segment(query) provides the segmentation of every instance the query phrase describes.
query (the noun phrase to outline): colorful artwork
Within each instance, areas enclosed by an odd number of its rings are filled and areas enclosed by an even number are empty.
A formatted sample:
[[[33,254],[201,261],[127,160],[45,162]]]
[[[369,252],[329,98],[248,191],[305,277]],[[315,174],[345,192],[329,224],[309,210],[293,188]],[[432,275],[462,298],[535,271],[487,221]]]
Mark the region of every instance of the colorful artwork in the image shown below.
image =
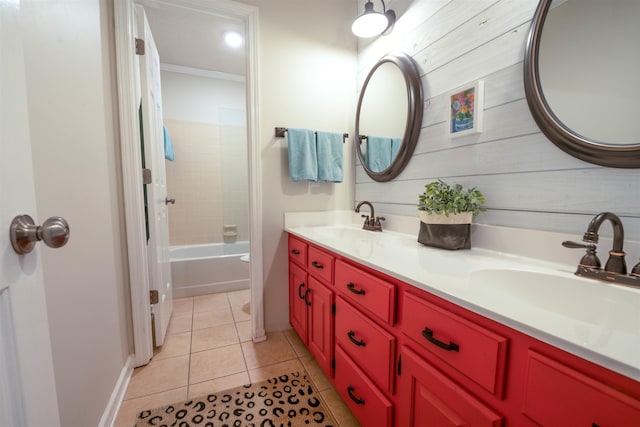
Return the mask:
[[[450,104],[449,117],[448,119],[450,136],[455,137],[481,132],[483,81],[479,81],[472,85],[459,89],[449,95]]]

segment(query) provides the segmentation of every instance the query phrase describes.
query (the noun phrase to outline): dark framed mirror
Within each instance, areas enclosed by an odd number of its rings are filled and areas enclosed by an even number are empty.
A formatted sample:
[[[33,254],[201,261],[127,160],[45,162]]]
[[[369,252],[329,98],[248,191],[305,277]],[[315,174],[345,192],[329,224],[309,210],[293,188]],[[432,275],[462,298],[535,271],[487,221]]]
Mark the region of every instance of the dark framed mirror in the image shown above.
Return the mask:
[[[381,58],[370,71],[363,85],[359,98],[356,115],[356,129],[357,153],[365,171],[374,181],[385,182],[393,179],[402,171],[409,161],[415,148],[422,124],[423,104],[422,86],[418,67],[410,56],[400,52],[392,52]]]
[[[526,47],[524,63],[524,82],[527,101],[533,117],[544,134],[562,150],[584,161],[604,166],[620,168],[640,168],[640,122],[637,118],[635,103],[640,95],[640,86],[636,82],[640,56],[637,46],[640,29],[636,20],[640,13],[640,3],[635,0],[586,1],[574,0],[540,0],[533,19]],[[630,105],[622,104],[628,100]]]

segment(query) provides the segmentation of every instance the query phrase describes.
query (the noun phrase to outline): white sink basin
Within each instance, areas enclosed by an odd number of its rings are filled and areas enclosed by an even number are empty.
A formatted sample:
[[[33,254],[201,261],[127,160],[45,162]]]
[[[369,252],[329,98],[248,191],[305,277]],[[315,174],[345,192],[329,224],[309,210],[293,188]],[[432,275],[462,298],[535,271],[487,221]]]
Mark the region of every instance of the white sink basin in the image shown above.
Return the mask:
[[[636,335],[640,335],[640,291],[623,286],[611,284],[583,278],[564,272],[509,269],[489,269],[473,271],[469,278],[470,292],[484,300],[502,304],[513,304],[514,309],[525,309],[525,307],[534,307],[538,315],[549,314],[594,325],[604,325]]]

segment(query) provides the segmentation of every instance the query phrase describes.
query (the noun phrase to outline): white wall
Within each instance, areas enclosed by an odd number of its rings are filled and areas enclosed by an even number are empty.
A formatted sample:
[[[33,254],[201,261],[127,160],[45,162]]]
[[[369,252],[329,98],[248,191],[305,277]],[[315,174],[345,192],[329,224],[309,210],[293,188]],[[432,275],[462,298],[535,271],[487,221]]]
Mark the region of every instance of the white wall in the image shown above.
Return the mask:
[[[355,123],[356,88],[355,83],[356,61],[356,42],[350,30],[351,22],[355,15],[355,3],[343,0],[313,1],[272,0],[268,1],[244,1],[259,7],[259,92],[260,135],[262,158],[263,222],[262,240],[264,269],[265,326],[268,331],[288,328],[288,303],[287,244],[286,235],[283,231],[283,213],[290,211],[348,209],[353,206],[353,160],[353,143],[350,138],[344,146],[345,160],[345,181],[338,184],[324,183],[314,187],[305,182],[292,183],[288,173],[286,144],[284,139],[274,137],[274,126],[295,127],[353,134]]]
[[[411,2],[398,0],[390,3],[400,17],[391,35],[361,44],[358,59],[358,82],[362,83],[370,67],[385,53],[391,50],[401,50],[411,54],[420,67],[426,102],[421,133],[414,155],[404,172],[390,183],[375,183],[365,173],[361,165],[356,166],[356,199],[373,201],[376,211],[415,216],[417,198],[427,182],[438,178],[468,186],[476,186],[486,195],[488,210],[475,220],[480,223],[574,233],[580,238],[594,214],[610,210],[623,218],[626,239],[640,240],[640,217],[639,210],[640,182],[637,169],[618,169],[596,166],[571,157],[552,144],[540,131],[531,116],[524,96],[523,77],[523,62],[526,39],[538,0],[418,0]],[[445,95],[448,91],[479,79],[485,79],[484,133],[455,139],[448,138]],[[603,225],[602,235],[611,235],[611,226]],[[630,254],[628,263],[633,265],[638,254]]]
[[[79,1],[26,2],[22,7],[33,7],[35,19],[24,22],[26,73],[38,213],[34,217],[40,223],[49,216],[58,215],[65,217],[70,224],[71,236],[67,246],[58,250],[42,249],[44,277],[61,425],[82,427],[98,425],[131,349],[128,294],[125,263],[126,247],[122,239],[123,223],[119,176],[118,143],[113,109],[115,100],[111,41],[113,20],[106,1]]]

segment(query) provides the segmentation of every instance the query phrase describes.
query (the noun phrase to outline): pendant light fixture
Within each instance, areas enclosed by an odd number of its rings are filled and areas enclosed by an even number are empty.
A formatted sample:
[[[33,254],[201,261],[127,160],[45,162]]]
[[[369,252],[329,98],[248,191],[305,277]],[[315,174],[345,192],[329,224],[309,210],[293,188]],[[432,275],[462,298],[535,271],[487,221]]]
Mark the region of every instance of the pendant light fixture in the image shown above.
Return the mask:
[[[395,23],[396,17],[394,10],[386,10],[384,0],[381,0],[383,8],[382,12],[375,11],[372,1],[368,0],[365,5],[364,13],[359,16],[352,24],[352,31],[357,37],[366,38],[376,36],[381,34],[391,27]]]

